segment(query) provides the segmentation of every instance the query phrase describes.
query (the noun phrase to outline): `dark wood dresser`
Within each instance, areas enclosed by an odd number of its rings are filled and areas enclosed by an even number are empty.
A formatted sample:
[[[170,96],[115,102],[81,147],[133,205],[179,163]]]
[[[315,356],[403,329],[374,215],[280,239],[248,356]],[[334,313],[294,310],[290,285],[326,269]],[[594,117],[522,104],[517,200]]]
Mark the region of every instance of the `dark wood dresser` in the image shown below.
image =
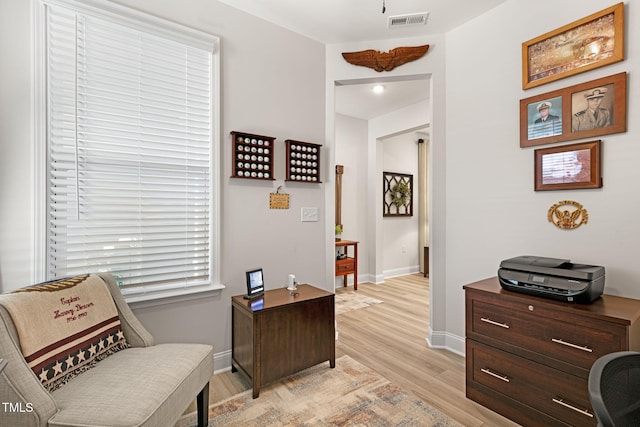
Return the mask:
[[[604,295],[591,304],[574,304],[503,290],[495,277],[464,286],[466,309],[466,393],[467,397],[525,426],[596,426],[597,422],[593,413],[588,394],[588,375],[593,362],[601,356],[612,352],[628,350],[640,350],[640,300]]]
[[[335,368],[335,313],[334,294],[309,285],[298,285],[298,295],[292,296],[287,289],[283,288],[266,291],[262,297],[251,300],[244,299],[242,295],[232,297],[232,371],[241,370],[252,380],[253,398],[258,397],[262,385],[287,376],[328,360],[331,368]]]

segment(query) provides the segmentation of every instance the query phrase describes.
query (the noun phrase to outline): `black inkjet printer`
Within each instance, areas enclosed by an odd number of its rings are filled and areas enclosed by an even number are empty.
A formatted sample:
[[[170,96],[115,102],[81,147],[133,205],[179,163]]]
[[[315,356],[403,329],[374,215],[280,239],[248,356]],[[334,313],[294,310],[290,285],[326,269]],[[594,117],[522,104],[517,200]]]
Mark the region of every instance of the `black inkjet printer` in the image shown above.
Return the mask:
[[[569,302],[584,303],[590,303],[600,297],[603,293],[605,278],[605,268],[601,266],[578,264],[573,264],[569,260],[534,256],[521,256],[503,260],[498,271],[498,277],[500,284],[503,289]]]

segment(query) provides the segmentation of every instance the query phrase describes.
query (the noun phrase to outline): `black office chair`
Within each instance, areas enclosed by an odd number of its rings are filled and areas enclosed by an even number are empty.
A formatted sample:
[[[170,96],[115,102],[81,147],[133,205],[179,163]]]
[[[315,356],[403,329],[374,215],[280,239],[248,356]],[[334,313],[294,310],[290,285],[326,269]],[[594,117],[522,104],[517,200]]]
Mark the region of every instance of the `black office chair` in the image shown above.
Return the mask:
[[[588,386],[591,402],[599,427],[609,427],[640,426],[640,352],[626,351],[608,354],[597,359],[590,371]]]

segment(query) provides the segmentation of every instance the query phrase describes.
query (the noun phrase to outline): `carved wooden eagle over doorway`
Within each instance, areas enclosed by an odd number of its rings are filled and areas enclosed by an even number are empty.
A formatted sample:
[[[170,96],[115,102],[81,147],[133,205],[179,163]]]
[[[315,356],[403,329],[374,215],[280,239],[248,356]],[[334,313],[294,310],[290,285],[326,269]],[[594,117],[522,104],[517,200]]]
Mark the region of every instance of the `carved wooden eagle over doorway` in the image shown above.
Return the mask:
[[[399,66],[409,62],[414,61],[425,55],[429,49],[429,45],[411,47],[398,47],[387,52],[382,52],[372,49],[355,52],[346,52],[342,53],[343,58],[348,62],[354,65],[363,66],[373,69],[378,72],[386,71],[390,71]]]

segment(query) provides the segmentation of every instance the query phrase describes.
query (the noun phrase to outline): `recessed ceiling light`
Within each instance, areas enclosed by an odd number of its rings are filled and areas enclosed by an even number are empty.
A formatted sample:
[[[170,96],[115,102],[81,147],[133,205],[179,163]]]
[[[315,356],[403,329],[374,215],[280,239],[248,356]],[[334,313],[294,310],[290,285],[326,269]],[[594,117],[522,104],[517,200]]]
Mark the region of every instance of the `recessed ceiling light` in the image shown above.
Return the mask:
[[[385,89],[386,88],[382,85],[378,84],[379,85],[375,85],[372,90],[373,90],[374,93],[379,94],[383,93]]]

